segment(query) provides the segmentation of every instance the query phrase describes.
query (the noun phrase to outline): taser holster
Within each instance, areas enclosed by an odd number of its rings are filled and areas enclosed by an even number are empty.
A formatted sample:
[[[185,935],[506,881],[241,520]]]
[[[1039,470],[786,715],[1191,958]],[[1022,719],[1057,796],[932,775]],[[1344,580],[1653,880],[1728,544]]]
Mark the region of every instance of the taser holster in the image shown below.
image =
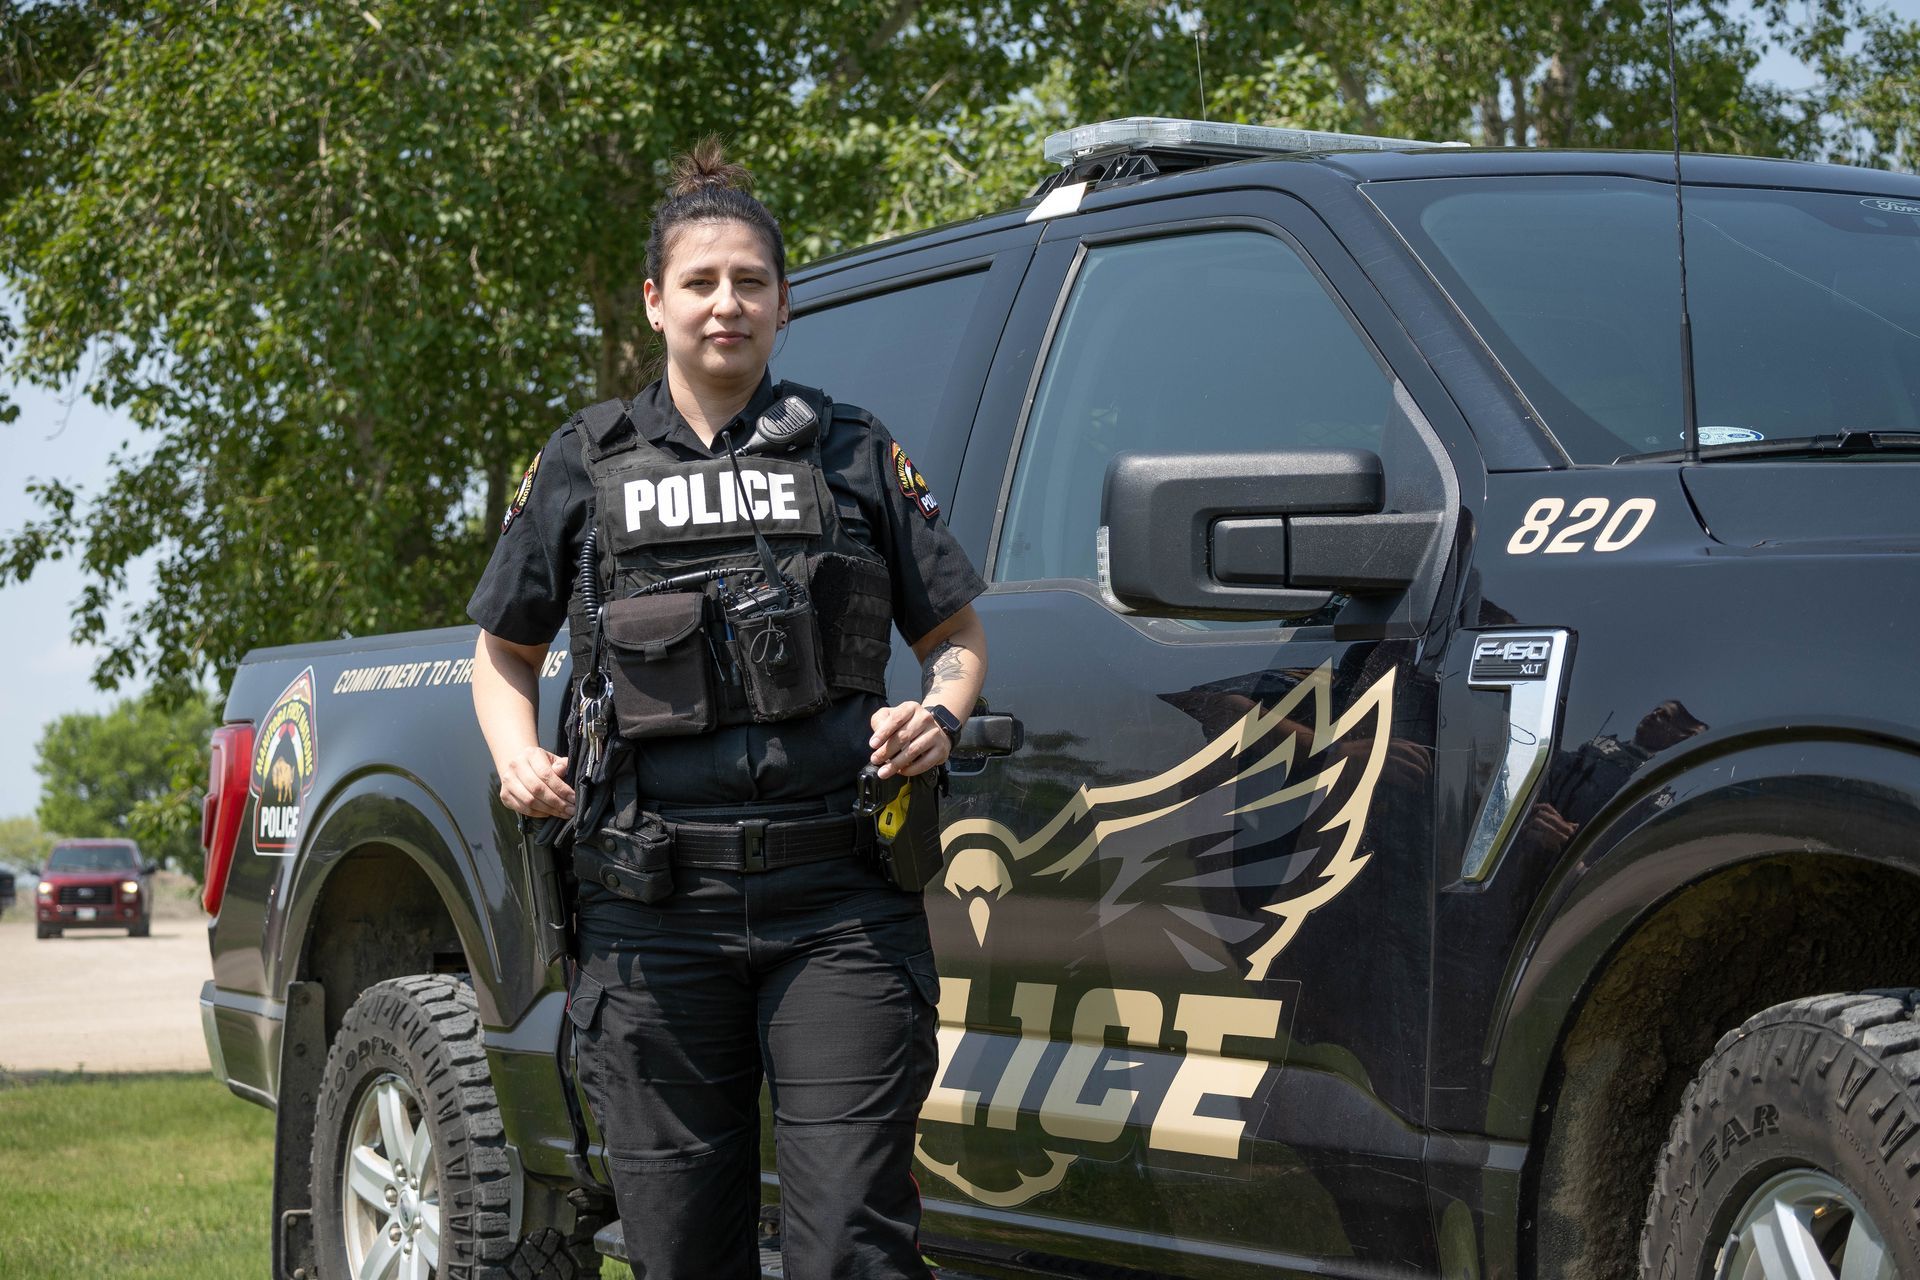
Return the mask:
[[[860,809],[872,808],[876,829],[876,848],[880,869],[897,888],[909,892],[920,892],[939,875],[945,860],[941,842],[940,799],[948,790],[948,772],[944,765],[911,778],[897,777],[878,781],[878,796],[863,795]]]

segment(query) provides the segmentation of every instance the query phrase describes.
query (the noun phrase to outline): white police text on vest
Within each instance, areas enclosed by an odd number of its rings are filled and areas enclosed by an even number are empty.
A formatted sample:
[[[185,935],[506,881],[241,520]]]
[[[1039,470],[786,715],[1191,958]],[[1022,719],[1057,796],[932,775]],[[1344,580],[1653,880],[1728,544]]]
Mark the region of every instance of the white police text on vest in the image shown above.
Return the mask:
[[[748,509],[757,521],[779,525],[800,523],[803,514],[796,500],[795,474],[768,474],[744,466],[736,479],[731,473],[720,475],[697,472],[631,480],[623,485],[627,532],[638,533],[652,524],[667,529],[748,523]]]

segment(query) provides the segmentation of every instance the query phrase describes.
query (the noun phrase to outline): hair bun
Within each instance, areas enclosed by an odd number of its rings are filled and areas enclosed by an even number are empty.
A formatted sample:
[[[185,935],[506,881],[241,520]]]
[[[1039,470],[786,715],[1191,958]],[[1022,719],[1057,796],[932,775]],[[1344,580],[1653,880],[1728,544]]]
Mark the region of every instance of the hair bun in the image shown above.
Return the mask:
[[[669,194],[676,197],[690,195],[708,188],[732,189],[750,193],[753,185],[752,175],[744,166],[726,161],[722,141],[715,134],[702,139],[688,152],[675,157],[671,163],[669,177]]]

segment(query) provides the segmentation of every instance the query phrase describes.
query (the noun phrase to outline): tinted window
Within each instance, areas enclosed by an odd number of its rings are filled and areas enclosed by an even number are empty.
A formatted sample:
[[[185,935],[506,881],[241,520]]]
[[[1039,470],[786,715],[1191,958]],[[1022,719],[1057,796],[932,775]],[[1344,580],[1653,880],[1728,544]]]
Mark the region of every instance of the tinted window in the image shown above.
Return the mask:
[[[1575,462],[1606,462],[1622,455],[1678,449],[1682,442],[1675,204],[1671,185],[1614,178],[1455,179],[1373,184],[1368,190],[1482,334]],[[1686,194],[1689,287],[1702,444],[1812,435],[1851,429],[1915,429],[1920,423],[1920,203],[1827,193],[1688,186]]]
[[[107,845],[103,846],[57,846],[50,852],[46,865],[48,871],[98,871],[135,870],[139,865],[134,848],[127,845]]]
[[[1122,451],[1205,452],[1331,446],[1377,449],[1394,404],[1390,379],[1312,270],[1285,241],[1258,232],[1233,230],[1089,248],[1061,319],[1025,430],[993,574],[1000,581],[1095,577],[1095,537],[1107,464]]]
[[[962,338],[987,274],[982,270],[895,290],[797,316],[787,329],[771,361],[775,376],[822,388],[835,398],[858,404],[876,415],[910,454],[933,453],[925,448]]]

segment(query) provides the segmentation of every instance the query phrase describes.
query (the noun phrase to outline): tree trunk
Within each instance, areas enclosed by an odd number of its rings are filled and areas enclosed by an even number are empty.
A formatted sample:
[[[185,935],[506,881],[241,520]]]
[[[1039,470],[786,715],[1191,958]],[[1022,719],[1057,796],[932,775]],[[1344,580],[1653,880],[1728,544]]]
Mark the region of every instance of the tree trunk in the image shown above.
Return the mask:
[[[1490,92],[1484,93],[1480,105],[1483,140],[1483,145],[1495,147],[1507,145],[1507,134],[1508,124],[1500,104],[1497,80]]]
[[[645,311],[642,279],[625,278],[610,283],[601,279],[601,269],[594,263],[588,270],[588,288],[595,321],[600,335],[600,352],[596,370],[596,394],[598,398],[631,397],[649,380],[648,357],[654,342]]]

